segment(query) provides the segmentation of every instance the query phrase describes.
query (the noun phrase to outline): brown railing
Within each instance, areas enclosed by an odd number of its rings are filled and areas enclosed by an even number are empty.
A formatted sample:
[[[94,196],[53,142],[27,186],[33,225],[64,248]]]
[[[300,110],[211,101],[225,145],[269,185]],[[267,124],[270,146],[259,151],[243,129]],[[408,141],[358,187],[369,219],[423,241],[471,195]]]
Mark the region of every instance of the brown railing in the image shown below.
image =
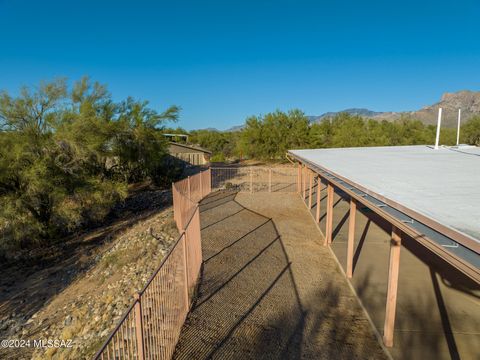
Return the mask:
[[[172,185],[174,216],[179,231],[186,228],[185,224],[191,217],[195,208],[200,200],[211,192],[211,169],[207,170],[177,182]]]
[[[190,307],[190,302],[199,276],[202,260],[199,210],[198,203],[202,198],[211,192],[211,171],[210,169],[172,184],[174,215],[175,220],[181,234],[173,246],[166,255],[157,269],[145,286],[136,296],[135,300],[94,358],[107,360],[126,359],[142,360],[147,359],[171,359],[182,327]]]
[[[132,359],[138,360],[149,359],[171,359],[183,324],[189,311],[191,299],[196,286],[202,263],[200,224],[198,202],[212,191],[221,189],[252,192],[266,191],[271,192],[295,192],[299,184],[297,170],[291,167],[276,167],[272,168],[260,167],[212,168],[172,184],[174,216],[180,235],[144,288],[136,296],[134,301],[94,358],[103,360]]]
[[[228,190],[240,192],[297,192],[297,168],[285,166],[279,167],[260,167],[254,166],[252,167],[218,167],[212,168],[212,173],[211,177],[213,190]]]

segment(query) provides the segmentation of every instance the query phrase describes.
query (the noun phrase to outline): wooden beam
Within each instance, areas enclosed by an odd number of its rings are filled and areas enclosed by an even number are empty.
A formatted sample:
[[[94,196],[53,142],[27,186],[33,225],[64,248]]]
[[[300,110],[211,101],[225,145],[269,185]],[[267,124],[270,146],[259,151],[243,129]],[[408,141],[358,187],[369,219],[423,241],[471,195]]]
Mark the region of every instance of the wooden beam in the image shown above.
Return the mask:
[[[320,221],[320,212],[321,206],[320,208],[321,202],[321,179],[319,175],[317,178],[317,187],[316,200],[317,204],[316,211],[316,215],[315,219],[317,223]]]
[[[332,240],[333,216],[333,203],[334,191],[333,186],[329,183],[328,182],[327,189],[327,207],[326,222],[325,241],[324,246],[331,244]]]
[[[312,197],[313,179],[313,171],[309,170],[309,175],[310,173],[309,180],[309,198],[308,209],[310,210],[312,207]]]
[[[401,242],[401,231],[393,225],[392,227],[391,242],[390,247],[389,270],[385,318],[383,342],[388,347],[393,347],[394,324],[395,320],[397,296],[398,282],[400,258]]]
[[[355,200],[351,197],[350,202],[349,224],[348,231],[347,254],[347,270],[346,272],[347,278],[352,278],[353,272],[353,263],[354,247],[355,231],[356,209],[356,204]]]

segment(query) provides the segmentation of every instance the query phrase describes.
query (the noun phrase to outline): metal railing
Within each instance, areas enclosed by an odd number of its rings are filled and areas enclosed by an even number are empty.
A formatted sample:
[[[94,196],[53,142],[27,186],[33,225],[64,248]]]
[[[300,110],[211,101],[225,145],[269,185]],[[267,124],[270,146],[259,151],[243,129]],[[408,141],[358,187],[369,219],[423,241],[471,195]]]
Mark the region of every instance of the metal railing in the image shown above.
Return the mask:
[[[297,192],[297,168],[284,166],[282,167],[216,167],[211,169],[212,190],[227,190],[241,192]]]
[[[230,167],[228,168],[212,168],[172,184],[174,219],[181,234],[143,289],[136,295],[134,303],[130,306],[94,358],[105,360],[130,359],[140,360],[147,359],[170,359],[173,354],[180,332],[189,310],[191,301],[197,282],[202,262],[200,223],[198,202],[212,191],[220,189],[243,192],[296,192],[299,185],[297,169],[290,167],[276,167],[272,168],[262,167]]]
[[[180,332],[189,310],[190,304],[199,275],[202,261],[200,225],[198,202],[212,191],[210,169],[172,184],[174,218],[181,234],[143,289],[137,294],[134,302],[127,311],[93,359],[103,360],[132,359],[138,360],[149,359],[170,359],[173,354]]]

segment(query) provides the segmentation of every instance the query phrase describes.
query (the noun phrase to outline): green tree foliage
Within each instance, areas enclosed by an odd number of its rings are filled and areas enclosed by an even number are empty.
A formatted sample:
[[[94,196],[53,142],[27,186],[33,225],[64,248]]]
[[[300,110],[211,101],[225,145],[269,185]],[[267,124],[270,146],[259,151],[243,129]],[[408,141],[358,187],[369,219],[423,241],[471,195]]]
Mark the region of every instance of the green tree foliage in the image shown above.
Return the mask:
[[[238,133],[234,132],[223,132],[212,130],[195,130],[190,133],[189,141],[211,151],[212,153],[212,161],[225,161],[226,158],[230,158],[237,155],[237,149]]]
[[[303,113],[297,110],[286,113],[279,111],[268,114],[263,117],[251,117],[247,119],[245,128],[241,131],[238,146],[240,152],[247,158],[270,160],[283,159],[287,149],[306,148],[358,147],[367,146],[391,146],[433,144],[435,140],[436,126],[426,126],[421,121],[407,117],[403,117],[395,121],[378,121],[344,113],[325,119],[318,123],[309,124]],[[474,144],[480,143],[480,117],[474,117],[462,127],[463,138],[467,143]],[[456,141],[456,129],[442,128],[440,135],[440,144],[445,145],[454,145]]]
[[[247,157],[259,159],[270,160],[283,159],[287,150],[299,148],[308,143],[309,133],[309,124],[308,119],[302,111],[298,110],[292,110],[286,113],[278,110],[263,116],[255,116],[251,117],[246,120],[245,128],[241,132],[239,143],[239,151]]]
[[[69,90],[64,80],[41,84],[34,92],[24,87],[18,97],[14,98],[5,92],[0,93],[0,204],[0,250],[41,243],[78,228],[102,220],[108,213],[113,205],[125,197],[128,183],[148,178],[164,182],[167,169],[166,142],[158,129],[167,120],[177,120],[179,108],[171,107],[163,113],[158,113],[148,107],[148,103],[129,98],[119,103],[114,103],[105,87],[97,83],[91,83],[85,78],[78,82]]]
[[[480,116],[474,116],[461,127],[461,135],[462,141],[467,143],[468,144],[480,146]]]

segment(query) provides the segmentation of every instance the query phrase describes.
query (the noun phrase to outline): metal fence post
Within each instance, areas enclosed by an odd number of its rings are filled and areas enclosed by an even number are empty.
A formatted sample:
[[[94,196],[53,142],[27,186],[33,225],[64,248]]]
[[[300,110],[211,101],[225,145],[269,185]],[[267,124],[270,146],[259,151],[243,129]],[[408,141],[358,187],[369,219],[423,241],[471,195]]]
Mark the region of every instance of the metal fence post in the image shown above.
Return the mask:
[[[144,352],[144,348],[143,325],[143,316],[141,306],[141,296],[138,292],[135,295],[136,304],[135,305],[135,325],[136,337],[137,349],[138,353],[137,355],[139,360],[145,360]]]
[[[272,170],[273,169],[269,168],[269,192],[271,192],[272,188]]]
[[[212,190],[212,170],[213,169],[209,168],[208,173],[209,174],[208,177],[208,193],[210,194]]]
[[[184,264],[185,278],[185,301],[187,312],[189,308],[189,291],[188,270],[188,262],[187,241],[187,234],[184,230],[183,237],[184,250],[183,253]]]

